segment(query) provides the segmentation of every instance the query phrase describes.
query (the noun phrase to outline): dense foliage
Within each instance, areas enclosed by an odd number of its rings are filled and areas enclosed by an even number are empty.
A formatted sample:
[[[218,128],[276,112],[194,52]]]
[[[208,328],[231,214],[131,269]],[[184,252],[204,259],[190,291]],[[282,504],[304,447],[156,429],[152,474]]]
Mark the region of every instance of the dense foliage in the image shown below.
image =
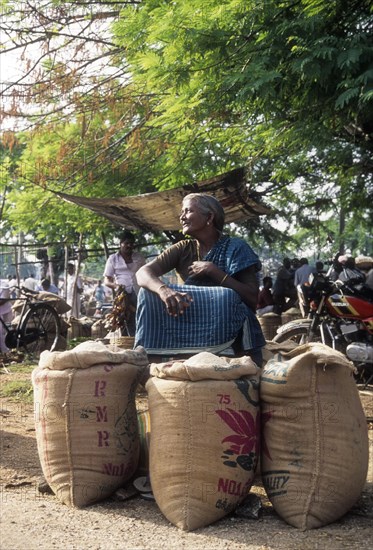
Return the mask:
[[[1,186],[8,191],[4,212],[6,223],[29,232],[33,228],[30,201],[46,214],[37,231],[40,239],[52,232],[72,234],[77,231],[96,236],[112,227],[80,209],[60,203],[50,191],[59,190],[90,196],[116,196],[169,188],[205,178],[245,164],[250,170],[250,184],[274,210],[273,218],[243,225],[238,230],[256,240],[256,244],[282,253],[289,249],[320,252],[330,240],[335,250],[344,246],[354,251],[372,253],[371,221],[373,213],[372,144],[373,121],[372,10],[369,0],[167,0],[68,2],[44,0],[40,2],[4,2],[3,31],[10,36],[5,48],[30,49],[29,71],[4,91],[12,95],[8,114],[26,122],[21,133],[4,135],[4,146],[8,152]],[[21,156],[14,160],[15,143],[23,148]],[[36,39],[41,46],[37,57],[32,47]]]

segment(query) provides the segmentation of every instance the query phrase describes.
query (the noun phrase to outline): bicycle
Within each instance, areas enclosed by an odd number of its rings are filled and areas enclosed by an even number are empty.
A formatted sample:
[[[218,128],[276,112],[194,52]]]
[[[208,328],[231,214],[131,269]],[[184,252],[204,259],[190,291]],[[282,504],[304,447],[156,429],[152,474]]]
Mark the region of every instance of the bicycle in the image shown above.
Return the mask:
[[[61,325],[59,316],[53,306],[40,300],[34,301],[38,292],[27,289],[25,287],[17,288],[21,296],[17,298],[11,299],[11,301],[22,301],[24,302],[16,325],[8,324],[0,317],[0,321],[6,331],[5,342],[6,346],[10,349],[16,349],[23,348],[27,354],[31,354],[36,358],[40,357],[41,352],[46,350],[53,351],[56,349],[61,332]]]

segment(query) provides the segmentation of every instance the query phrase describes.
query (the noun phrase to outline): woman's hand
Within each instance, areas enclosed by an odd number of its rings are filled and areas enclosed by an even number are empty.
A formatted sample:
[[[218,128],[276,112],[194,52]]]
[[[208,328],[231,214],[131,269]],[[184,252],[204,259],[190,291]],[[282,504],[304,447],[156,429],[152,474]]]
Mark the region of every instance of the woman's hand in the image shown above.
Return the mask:
[[[201,276],[208,276],[219,285],[233,290],[237,292],[245,304],[255,311],[257,302],[259,287],[256,275],[255,267],[252,266],[241,271],[233,277],[230,276],[213,263],[204,261],[196,261],[191,264],[188,270],[190,276],[197,278]]]
[[[214,263],[206,261],[195,261],[188,267],[188,272],[189,276],[197,278],[203,276],[208,276],[212,277],[214,273],[218,270],[217,266]]]
[[[185,310],[189,307],[193,299],[188,293],[184,293],[176,291],[172,289],[166,285],[161,285],[158,294],[162,301],[165,303],[167,312],[170,316],[176,317],[183,314]]]

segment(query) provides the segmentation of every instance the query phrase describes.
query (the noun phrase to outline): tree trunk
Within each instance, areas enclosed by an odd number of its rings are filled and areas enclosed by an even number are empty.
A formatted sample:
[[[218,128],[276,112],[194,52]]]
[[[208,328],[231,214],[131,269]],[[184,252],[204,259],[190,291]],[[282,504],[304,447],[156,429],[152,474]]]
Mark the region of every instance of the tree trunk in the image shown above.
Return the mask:
[[[345,241],[344,237],[345,225],[345,208],[341,207],[339,215],[339,236],[338,234],[339,240],[339,250],[340,254],[343,254],[345,250]]]

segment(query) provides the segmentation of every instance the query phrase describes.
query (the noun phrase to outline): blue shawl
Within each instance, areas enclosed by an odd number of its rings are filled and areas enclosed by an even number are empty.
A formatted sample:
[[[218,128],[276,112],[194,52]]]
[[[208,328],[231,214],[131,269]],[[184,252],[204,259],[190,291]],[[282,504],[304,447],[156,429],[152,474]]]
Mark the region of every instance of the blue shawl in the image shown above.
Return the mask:
[[[241,239],[223,235],[208,253],[204,256],[203,261],[208,261],[213,263],[230,276],[233,276],[244,269],[254,265],[257,272],[261,270],[261,263],[257,255],[247,243]],[[207,278],[203,279],[202,278],[196,279],[189,277],[184,284],[193,284],[199,286],[215,286],[219,284]]]

